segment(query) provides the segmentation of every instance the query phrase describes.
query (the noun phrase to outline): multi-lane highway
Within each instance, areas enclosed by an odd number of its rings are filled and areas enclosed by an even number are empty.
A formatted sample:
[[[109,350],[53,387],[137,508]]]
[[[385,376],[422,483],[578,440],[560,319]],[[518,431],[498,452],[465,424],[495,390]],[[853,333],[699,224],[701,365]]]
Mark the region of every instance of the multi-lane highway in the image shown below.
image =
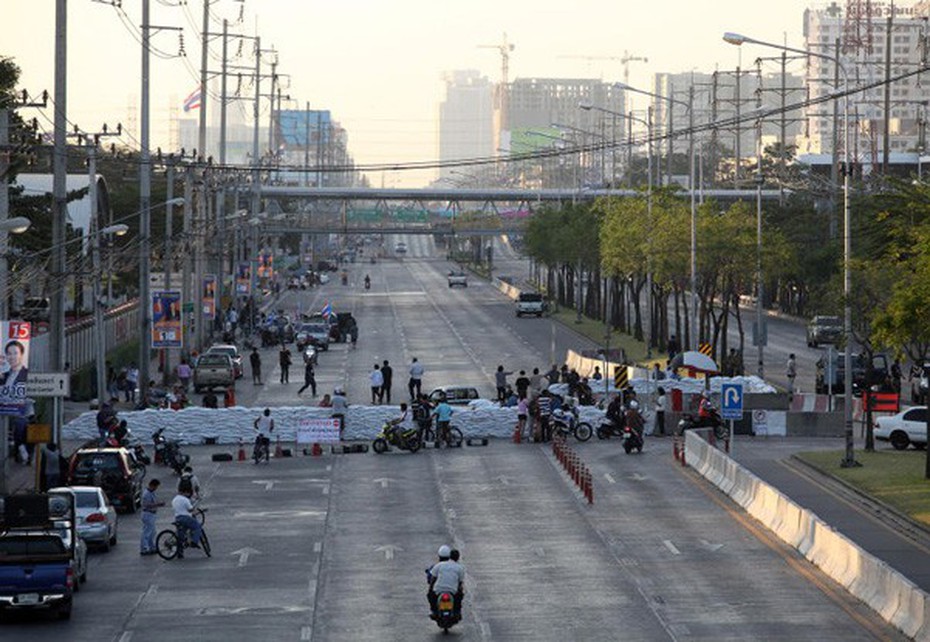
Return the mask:
[[[212,559],[191,550],[185,560],[168,562],[138,555],[139,517],[121,516],[120,544],[111,553],[92,555],[88,583],[76,598],[73,621],[38,624],[18,618],[0,625],[2,639],[144,642],[170,640],[413,640],[434,638],[440,632],[427,617],[424,571],[443,542],[460,547],[467,570],[465,621],[453,631],[463,639],[501,640],[898,639],[877,616],[742,514],[734,505],[672,459],[669,440],[651,439],[642,455],[625,456],[615,442],[591,442],[575,447],[591,469],[595,484],[595,504],[588,506],[559,469],[546,445],[493,442],[489,446],[415,453],[331,455],[273,460],[269,465],[211,462],[211,453],[231,447],[193,447],[194,464],[205,490]],[[543,319],[515,319],[512,304],[487,284],[472,279],[468,288],[449,290],[444,276],[450,265],[439,258],[417,258],[416,241],[411,241],[408,258],[350,265],[350,285],[329,284],[318,290],[290,292],[280,302],[283,308],[320,309],[327,302],[355,314],[361,329],[357,350],[338,344],[319,358],[320,392],[345,384],[353,404],[368,400],[368,371],[386,358],[396,367],[395,400],[404,399],[405,366],[415,355],[426,365],[426,387],[448,383],[471,384],[490,395],[497,364],[513,369],[547,366],[553,330],[557,353],[586,344],[570,330]],[[302,378],[296,365],[289,385],[279,384],[274,349],[266,349],[265,386],[253,386],[248,375],[239,384],[239,402],[256,407],[313,402],[295,394]],[[154,466],[149,474],[167,479],[161,498],[170,500],[172,475]],[[167,527],[171,517],[162,508],[158,526]],[[369,273],[373,288],[366,292],[360,282]]]

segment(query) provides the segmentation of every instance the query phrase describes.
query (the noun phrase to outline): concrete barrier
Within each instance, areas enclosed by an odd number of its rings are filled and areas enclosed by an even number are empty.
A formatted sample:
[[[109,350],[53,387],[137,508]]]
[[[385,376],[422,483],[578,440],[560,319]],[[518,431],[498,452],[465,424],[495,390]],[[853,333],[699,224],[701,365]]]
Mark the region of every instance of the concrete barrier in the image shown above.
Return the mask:
[[[686,462],[781,539],[795,548],[806,558],[904,634],[917,640],[930,642],[930,596],[884,562],[868,553],[824,522],[811,511],[800,506],[741,466],[722,452],[712,447],[697,433],[689,430],[685,436]]]

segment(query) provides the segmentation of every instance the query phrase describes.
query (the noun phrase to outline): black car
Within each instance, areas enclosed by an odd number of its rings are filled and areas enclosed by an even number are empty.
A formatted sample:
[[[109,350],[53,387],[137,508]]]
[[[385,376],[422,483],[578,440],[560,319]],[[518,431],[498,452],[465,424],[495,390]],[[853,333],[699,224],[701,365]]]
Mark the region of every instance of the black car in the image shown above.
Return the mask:
[[[77,450],[72,456],[69,463],[68,486],[96,486],[102,488],[111,503],[122,511],[132,513],[140,506],[145,472],[144,468],[137,465],[127,449],[110,447],[85,447]]]
[[[855,353],[851,355],[853,371],[852,391],[857,397],[863,390],[872,389],[880,391],[890,391],[890,383],[889,369],[887,356],[883,354],[873,354],[870,361],[868,355]],[[832,366],[825,355],[816,362],[815,393],[820,394],[828,394],[832,388],[833,394],[842,394],[845,389],[845,354],[841,352],[833,352]]]

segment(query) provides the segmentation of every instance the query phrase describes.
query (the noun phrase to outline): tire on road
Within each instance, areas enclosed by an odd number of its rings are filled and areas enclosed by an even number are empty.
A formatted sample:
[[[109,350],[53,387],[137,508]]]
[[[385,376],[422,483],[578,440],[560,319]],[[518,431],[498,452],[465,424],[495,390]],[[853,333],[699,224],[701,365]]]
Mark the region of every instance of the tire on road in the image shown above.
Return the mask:
[[[592,435],[592,428],[590,424],[586,422],[581,422],[576,425],[575,430],[575,436],[579,441],[584,442],[588,441]]]
[[[387,452],[389,448],[387,441],[384,439],[379,437],[372,442],[372,450],[377,454],[383,454]]]

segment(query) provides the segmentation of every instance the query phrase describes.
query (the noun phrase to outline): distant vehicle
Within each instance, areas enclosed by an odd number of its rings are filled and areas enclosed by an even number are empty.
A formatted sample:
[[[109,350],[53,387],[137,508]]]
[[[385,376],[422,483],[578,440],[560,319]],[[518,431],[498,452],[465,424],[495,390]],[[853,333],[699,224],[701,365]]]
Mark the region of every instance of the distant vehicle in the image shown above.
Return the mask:
[[[237,346],[229,344],[218,344],[210,347],[205,354],[227,354],[232,360],[236,378],[240,378],[244,375],[243,360]]]
[[[450,271],[448,274],[448,287],[451,288],[455,286],[468,287],[467,278],[467,274],[461,270],[460,272]]]
[[[444,394],[448,405],[466,405],[472,401],[481,398],[477,389],[473,387],[461,386],[441,386],[432,390],[429,394],[429,399],[432,404],[437,403]]]
[[[142,486],[145,473],[144,468],[134,465],[134,461],[127,449],[111,447],[79,448],[72,456],[69,463],[68,486],[96,486],[103,490],[111,503],[125,512],[132,513],[141,505]]]
[[[838,316],[821,316],[814,316],[809,323],[807,329],[807,346],[816,348],[821,344],[838,344],[842,338],[844,330],[843,322]]]
[[[100,487],[93,486],[54,487],[48,491],[50,495],[72,493],[75,497],[77,516],[77,533],[80,538],[89,544],[94,544],[98,546],[104,551],[109,551],[111,546],[116,545],[118,538],[118,522],[116,510]]]
[[[23,320],[33,322],[48,322],[50,319],[50,299],[46,297],[29,297],[25,299],[20,311],[20,315]]]
[[[910,408],[892,416],[880,417],[875,421],[873,435],[876,440],[889,442],[895,450],[906,450],[910,444],[919,449],[926,448],[927,444],[927,406],[918,406]]]
[[[524,315],[533,315],[541,317],[545,309],[545,303],[541,294],[533,292],[523,292],[519,294],[516,304],[516,316],[520,317]]]
[[[395,253],[400,254],[406,254],[407,250],[407,245],[403,242],[398,242],[395,246]]]
[[[231,357],[224,353],[205,353],[198,359],[193,371],[193,384],[194,392],[198,393],[205,389],[222,388],[228,388],[234,386],[236,377],[235,366]]]
[[[296,342],[298,351],[303,351],[306,346],[310,345],[316,348],[328,352],[331,334],[331,325],[327,322],[320,320],[321,321],[307,322],[299,325],[296,335]]]
[[[323,272],[335,272],[339,269],[336,264],[328,260],[319,260],[317,264],[317,271],[322,273]]]
[[[853,378],[852,387],[854,395],[860,395],[862,390],[876,388],[882,391],[887,391],[889,381],[889,368],[887,356],[883,354],[874,354],[870,362],[866,354],[854,354],[852,355],[853,371]],[[815,393],[820,394],[826,394],[832,389],[833,394],[842,394],[845,389],[845,353],[834,353],[832,369],[828,367],[826,354],[816,362]]]

